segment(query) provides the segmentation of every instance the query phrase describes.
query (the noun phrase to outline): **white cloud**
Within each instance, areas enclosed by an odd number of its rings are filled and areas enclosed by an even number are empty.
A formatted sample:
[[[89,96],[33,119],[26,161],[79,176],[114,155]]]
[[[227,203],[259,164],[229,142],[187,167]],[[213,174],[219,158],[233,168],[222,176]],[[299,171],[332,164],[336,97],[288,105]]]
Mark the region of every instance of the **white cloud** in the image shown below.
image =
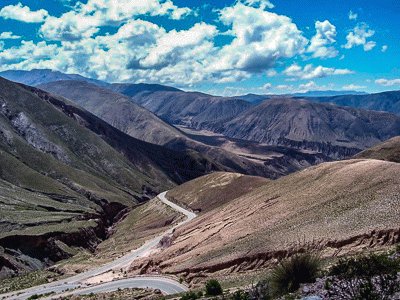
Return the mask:
[[[58,17],[48,16],[39,31],[46,41],[35,43],[31,41],[21,41],[21,45],[0,51],[0,70],[17,69],[49,68],[69,73],[77,73],[107,81],[154,82],[189,87],[205,82],[220,83],[238,82],[249,78],[255,74],[272,77],[278,75],[273,66],[281,66],[285,59],[299,56],[305,53],[309,42],[290,18],[266,10],[269,6],[257,1],[237,1],[233,6],[222,9],[219,18],[227,28],[226,34],[232,35],[232,41],[222,47],[215,43],[215,38],[221,34],[216,26],[202,22],[181,30],[167,30],[160,25],[140,19],[147,16],[164,16],[172,19],[182,17],[191,11],[186,8],[177,7],[170,1],[147,0],[135,1],[88,0],[73,7],[72,10]],[[293,79],[311,79],[333,75],[350,74],[351,70],[308,65],[304,67],[293,65],[284,72]],[[319,44],[315,40],[314,45],[329,49],[331,43],[335,42],[336,30],[327,20],[318,24],[317,32]],[[118,31],[110,33],[103,33],[102,26],[112,26]]]
[[[250,73],[258,73],[269,69],[274,66],[279,59],[292,57],[302,53],[308,41],[290,18],[263,10],[264,9],[247,6],[238,1],[234,6],[225,8],[220,12],[220,20],[227,26],[231,28],[230,32],[234,38],[232,42],[221,49],[212,66],[213,71],[217,72],[221,72],[235,69]]]
[[[339,52],[332,46],[330,46],[336,42],[336,27],[327,20],[322,22],[318,21],[315,23],[316,35],[312,37],[311,42],[306,52],[312,53],[313,58],[332,58],[337,56]]]
[[[157,0],[142,0],[138,1],[126,0],[89,0],[84,4],[80,2],[73,9],[59,17],[49,17],[40,29],[41,36],[49,40],[64,40],[68,41],[77,40],[90,37],[99,32],[101,26],[111,25],[116,26],[142,15],[157,16],[167,16],[174,20],[178,20],[192,12],[188,7],[178,7],[170,0],[163,1]]]
[[[387,45],[383,45],[381,49],[381,52],[385,53],[387,51],[388,47]]]
[[[353,12],[350,10],[348,17],[349,17],[349,20],[357,20],[358,16],[358,14]]]
[[[245,0],[244,3],[249,6],[254,6],[263,9],[270,8],[274,8],[274,5],[268,0]]]
[[[315,67],[310,64],[307,65],[302,68],[297,64],[293,64],[284,70],[283,73],[288,76],[303,79],[308,79],[321,78],[334,75],[345,75],[355,73],[348,69],[339,69],[331,68],[320,66]]]
[[[20,47],[14,47],[3,50],[0,54],[0,64],[3,70],[10,67],[11,64],[13,69],[24,69],[41,68],[45,66],[47,62],[51,62],[51,60],[58,52],[57,45],[49,45],[43,41],[36,44],[31,41],[22,41]]]
[[[354,31],[349,32],[346,38],[347,39],[347,43],[343,46],[343,48],[350,49],[356,46],[363,46],[364,50],[365,51],[369,51],[373,49],[376,45],[376,42],[372,41],[367,41],[368,38],[372,37],[375,33],[375,31],[370,29],[368,25],[364,23],[360,23],[362,24],[357,24],[357,26],[352,30]]]
[[[354,84],[350,84],[348,85],[344,85],[342,88],[342,90],[349,91],[353,91],[363,89],[367,88],[365,87],[367,86],[363,86]]]
[[[368,42],[364,45],[364,51],[369,51],[373,49],[374,47],[375,49],[376,43],[375,41],[370,41]]]
[[[3,32],[1,33],[0,34],[0,40],[11,39],[20,39],[21,37],[22,36],[15,35],[11,32]]]
[[[179,31],[173,30],[167,33],[157,40],[157,42],[155,46],[151,48],[148,54],[144,59],[140,61],[140,65],[144,68],[155,68],[164,67],[168,65],[176,65],[183,57],[189,54],[194,56],[193,49],[203,46],[204,48],[210,50],[213,46],[208,42],[217,34],[217,30],[215,26],[202,23],[198,23],[188,30]],[[199,56],[197,58],[200,63],[201,53],[195,53]]]
[[[296,90],[296,92],[301,92],[318,91],[323,91],[332,88],[332,85],[326,86],[328,85],[323,85],[321,86],[312,81],[309,82],[304,84],[300,84]]]
[[[263,85],[262,89],[265,90],[270,90],[272,88],[272,84],[271,83],[267,83]]]
[[[382,79],[378,79],[374,82],[377,84],[384,86],[391,86],[400,85],[400,78],[398,79],[388,79],[380,78]]]
[[[0,17],[2,17],[6,19],[12,19],[28,23],[41,23],[45,21],[45,20],[49,15],[47,11],[43,9],[41,9],[37,11],[31,11],[29,7],[28,6],[24,6],[20,3],[19,3],[15,5],[10,5],[3,7],[0,11]]]
[[[267,77],[273,77],[277,75],[278,73],[275,69],[271,69],[267,71],[266,74]]]

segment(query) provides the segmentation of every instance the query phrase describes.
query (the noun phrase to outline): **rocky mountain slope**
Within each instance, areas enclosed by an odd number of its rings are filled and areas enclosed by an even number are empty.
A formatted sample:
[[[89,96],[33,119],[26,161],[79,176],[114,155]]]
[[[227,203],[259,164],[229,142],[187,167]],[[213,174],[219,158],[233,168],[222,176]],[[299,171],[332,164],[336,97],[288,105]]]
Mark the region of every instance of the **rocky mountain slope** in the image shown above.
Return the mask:
[[[69,80],[65,81],[58,81],[40,85],[38,87],[54,94],[68,98],[110,124],[133,137],[149,142],[162,145],[176,138],[182,138],[185,136],[175,128],[165,123],[149,111],[132,102],[129,98],[123,95],[95,85],[81,81],[74,81]]]
[[[252,107],[252,104],[244,100],[213,96],[196,92],[165,92],[164,91],[151,93],[139,93],[132,97],[133,101],[141,105],[151,111],[164,120],[172,124],[177,124],[186,125],[192,128],[207,128],[208,124],[224,122]]]
[[[374,95],[351,95],[332,97],[302,99],[289,97],[285,98],[273,96],[257,105],[238,99],[217,97],[196,93],[172,92],[155,92],[153,93],[136,94],[132,99],[172,124],[182,124],[190,128],[199,130],[204,129],[218,133],[230,138],[253,141],[267,145],[284,146],[295,149],[301,149],[323,154],[334,159],[349,157],[365,149],[396,135],[400,134],[399,118],[392,114],[338,106],[326,103],[318,103],[318,101],[328,101],[328,99],[362,99],[378,97]],[[370,109],[378,109],[378,107],[364,106]],[[390,96],[393,101],[394,97]]]
[[[312,245],[321,249],[324,256],[341,255],[393,244],[399,242],[400,213],[398,209],[400,202],[400,164],[371,159],[357,160],[351,160],[322,164],[274,181],[267,182],[243,195],[239,195],[231,200],[204,213],[188,224],[176,230],[170,240],[170,246],[162,250],[157,255],[132,265],[131,272],[138,273],[164,272],[180,275],[190,281],[194,278],[224,276],[238,272],[252,272],[271,265],[279,259]],[[195,188],[188,193],[194,193],[213,188],[212,183],[203,185],[191,185]],[[238,186],[232,185],[233,191],[238,191]],[[197,201],[192,208],[197,209]]]
[[[20,85],[0,78],[0,230],[0,276],[6,276],[22,270],[37,269],[63,258],[70,256],[73,251],[71,247],[84,247],[90,249],[107,236],[107,227],[119,218],[121,212],[159,192],[175,185],[215,170],[224,169],[193,152],[177,152],[137,140],[123,133],[86,111],[63,99],[55,97],[34,88]]]
[[[400,133],[400,118],[392,114],[380,112],[362,110],[328,104],[321,104],[303,100],[288,99],[277,99],[266,101],[257,106],[246,111],[235,118],[222,124],[214,124],[211,129],[228,137],[254,141],[271,145],[280,145],[298,149],[305,149],[322,153],[333,158],[340,158],[352,156],[358,152],[379,143]]]
[[[248,174],[275,178],[317,163],[328,160],[326,156],[298,152],[285,149],[269,149],[259,148],[254,155],[238,151],[233,151],[229,147],[225,147],[199,139],[184,132],[163,121],[149,111],[132,102],[127,96],[85,82],[69,81],[59,81],[38,86],[48,91],[68,98],[96,115],[115,127],[131,136],[178,151],[189,149],[203,154],[228,170]],[[120,85],[125,87],[132,88],[132,85]],[[228,99],[222,101],[229,105]],[[266,155],[259,156],[259,152]],[[237,144],[237,141],[228,143]]]

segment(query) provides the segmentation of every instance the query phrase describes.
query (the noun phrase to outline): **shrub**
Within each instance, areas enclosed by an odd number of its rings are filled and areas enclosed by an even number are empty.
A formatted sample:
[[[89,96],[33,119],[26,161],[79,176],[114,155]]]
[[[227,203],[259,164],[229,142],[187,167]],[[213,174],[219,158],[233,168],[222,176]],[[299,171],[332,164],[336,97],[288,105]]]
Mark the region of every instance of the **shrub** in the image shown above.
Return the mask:
[[[194,300],[198,299],[198,295],[192,291],[188,291],[190,292],[187,292],[179,299],[184,300]]]
[[[221,286],[219,282],[217,280],[213,279],[212,279],[206,282],[206,295],[213,296],[219,295],[222,294],[223,291]]]
[[[249,300],[250,298],[248,293],[241,290],[237,290],[239,291],[234,292],[231,298],[233,300]]]
[[[295,255],[289,259],[282,262],[277,266],[273,270],[271,276],[271,284],[272,288],[277,295],[282,295],[296,291],[302,283],[309,283],[314,282],[320,270],[321,265],[321,261],[319,255],[313,254],[305,253],[307,254],[299,254]]]
[[[400,288],[397,273],[400,269],[400,263],[399,259],[392,259],[385,255],[381,255],[371,254],[373,255],[354,258],[350,258],[345,260],[341,260],[331,268],[330,272],[331,278],[327,280],[326,286],[330,297],[344,299],[354,299],[358,300],[365,299],[389,299],[395,293],[400,291]]]
[[[248,292],[250,299],[264,300],[268,300],[271,299],[271,291],[270,286],[268,281],[261,281],[256,284],[257,285],[252,285]]]
[[[400,271],[400,260],[396,259],[391,259],[386,255],[380,254],[382,255],[371,254],[373,255],[359,257],[357,258],[341,259],[338,263],[331,268],[329,275],[334,276],[345,278],[366,278],[378,275],[385,274],[397,274],[398,271]]]

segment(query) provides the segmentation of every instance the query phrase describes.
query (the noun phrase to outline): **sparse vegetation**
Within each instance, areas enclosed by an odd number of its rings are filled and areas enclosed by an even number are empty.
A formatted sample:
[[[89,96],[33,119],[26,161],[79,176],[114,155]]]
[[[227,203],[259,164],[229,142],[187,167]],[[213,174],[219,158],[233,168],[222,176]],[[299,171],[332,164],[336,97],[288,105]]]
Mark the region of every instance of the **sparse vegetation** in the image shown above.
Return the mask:
[[[334,297],[342,299],[357,299],[355,300],[370,299],[376,300],[383,299],[390,299],[391,296],[400,291],[400,284],[398,276],[400,269],[400,259],[396,258],[392,258],[385,254],[370,254],[372,255],[354,258],[342,259],[335,265],[331,269],[329,273],[330,276],[327,280],[325,286],[328,291],[330,297]]]
[[[199,295],[192,291],[188,291],[190,292],[187,292],[183,295],[182,296],[180,299],[181,300],[195,300],[199,298],[202,296],[199,297]]]
[[[302,283],[309,283],[313,282],[316,278],[320,270],[321,266],[321,261],[319,256],[315,254],[307,253],[302,254],[297,254],[288,259],[283,261],[277,266],[273,270],[271,276],[271,286],[274,293],[278,295],[282,295],[296,291]]]
[[[211,296],[216,296],[222,294],[223,292],[222,288],[218,280],[212,279],[207,281],[205,286],[206,290],[206,295]]]
[[[48,283],[51,279],[58,278],[59,274],[48,271],[36,271],[17,276],[0,280],[0,294],[27,288],[38,285]]]

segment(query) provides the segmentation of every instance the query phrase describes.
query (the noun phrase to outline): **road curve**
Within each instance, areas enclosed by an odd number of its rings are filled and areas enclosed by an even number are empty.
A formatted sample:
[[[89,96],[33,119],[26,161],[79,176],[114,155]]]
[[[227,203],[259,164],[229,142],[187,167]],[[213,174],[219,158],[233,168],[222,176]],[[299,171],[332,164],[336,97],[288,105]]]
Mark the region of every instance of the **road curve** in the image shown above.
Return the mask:
[[[185,209],[170,201],[166,197],[166,191],[157,196],[160,201],[186,216],[186,219],[160,235],[147,242],[139,248],[131,251],[131,252],[111,262],[97,268],[92,269],[71,277],[61,280],[27,289],[4,294],[0,294],[0,299],[14,299],[18,300],[22,299],[26,299],[33,295],[41,295],[49,293],[56,293],[47,299],[57,298],[61,294],[86,294],[114,291],[120,288],[152,288],[161,290],[164,294],[173,294],[183,292],[189,290],[185,286],[169,278],[163,277],[138,277],[116,280],[98,285],[89,287],[83,287],[83,282],[91,278],[112,270],[118,270],[128,268],[131,263],[136,259],[147,256],[149,251],[156,248],[163,236],[170,234],[178,227],[194,219],[197,215]]]
[[[137,277],[135,278],[130,278],[113,281],[94,286],[79,289],[69,292],[64,293],[56,296],[52,296],[44,299],[53,299],[59,297],[64,297],[72,295],[83,295],[112,292],[119,289],[132,288],[147,288],[158,289],[164,294],[168,295],[180,293],[187,291],[187,288],[183,286],[175,281],[171,279],[160,277]]]

